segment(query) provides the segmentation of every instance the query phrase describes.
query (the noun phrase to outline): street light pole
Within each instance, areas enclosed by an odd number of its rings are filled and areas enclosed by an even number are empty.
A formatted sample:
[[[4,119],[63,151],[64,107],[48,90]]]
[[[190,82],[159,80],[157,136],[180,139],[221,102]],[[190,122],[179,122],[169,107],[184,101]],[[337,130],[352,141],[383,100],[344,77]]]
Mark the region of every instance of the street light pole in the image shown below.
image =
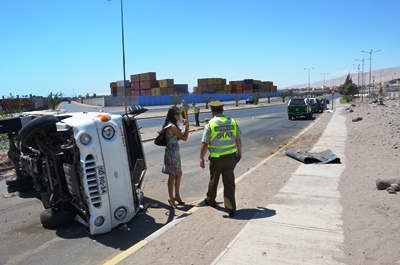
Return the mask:
[[[328,73],[321,73],[322,76],[323,74],[323,90],[325,87],[325,75],[328,75]]]
[[[356,65],[357,64],[353,64],[353,66],[357,66],[358,73],[357,71],[358,75],[357,74],[358,79],[357,85],[359,88],[359,80],[360,76],[359,78],[360,72],[360,64]]]
[[[124,1],[120,0],[121,22],[121,27],[122,43],[122,47],[123,65],[123,69],[124,95],[125,113],[127,113],[127,97],[126,78],[125,61],[125,57],[124,38],[124,25],[123,6],[123,2]]]
[[[332,87],[333,86],[334,88],[334,82],[336,77],[335,76],[331,76],[333,83]]]
[[[315,69],[314,67],[312,68],[304,68],[304,70],[308,70],[308,89],[310,89],[310,70]]]
[[[361,73],[362,85],[361,84],[362,90],[362,101],[363,103],[364,88],[364,64],[365,58],[361,59],[363,60],[355,59],[357,61],[361,61],[362,63],[362,69]],[[371,59],[366,59],[369,60]]]
[[[122,44],[123,70],[124,96],[125,113],[127,113],[127,91],[126,80],[125,61],[125,56],[124,37],[124,25],[123,6],[123,2],[124,1],[120,0],[120,4],[121,22],[121,28]],[[112,0],[107,0],[110,1]]]
[[[371,90],[370,92],[371,88],[371,71],[372,57],[372,53],[375,53],[380,51],[382,50],[373,51],[373,49],[370,49],[372,50],[368,52],[364,51],[360,51],[364,53],[369,53],[370,55],[370,60],[369,58],[370,62],[369,81],[369,98],[371,101]]]

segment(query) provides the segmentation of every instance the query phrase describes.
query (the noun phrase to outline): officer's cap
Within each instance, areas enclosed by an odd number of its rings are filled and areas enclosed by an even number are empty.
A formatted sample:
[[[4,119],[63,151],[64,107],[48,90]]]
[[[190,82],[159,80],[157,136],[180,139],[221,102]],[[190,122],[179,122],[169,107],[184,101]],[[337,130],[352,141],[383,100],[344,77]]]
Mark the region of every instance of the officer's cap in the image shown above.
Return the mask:
[[[222,110],[223,110],[223,108],[224,104],[218,100],[213,100],[210,104],[211,110],[217,111]]]

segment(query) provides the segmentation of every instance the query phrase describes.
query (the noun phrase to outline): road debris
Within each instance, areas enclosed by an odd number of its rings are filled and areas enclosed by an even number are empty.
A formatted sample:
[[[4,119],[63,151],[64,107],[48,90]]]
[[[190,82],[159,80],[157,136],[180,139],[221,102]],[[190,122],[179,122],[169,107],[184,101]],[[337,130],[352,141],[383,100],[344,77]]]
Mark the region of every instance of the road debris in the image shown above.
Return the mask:
[[[317,153],[308,153],[310,152],[301,153],[299,150],[295,151],[290,150],[286,150],[285,154],[288,156],[293,158],[306,164],[315,163],[324,163],[322,164],[331,163],[340,163],[340,158],[335,155],[330,149]]]

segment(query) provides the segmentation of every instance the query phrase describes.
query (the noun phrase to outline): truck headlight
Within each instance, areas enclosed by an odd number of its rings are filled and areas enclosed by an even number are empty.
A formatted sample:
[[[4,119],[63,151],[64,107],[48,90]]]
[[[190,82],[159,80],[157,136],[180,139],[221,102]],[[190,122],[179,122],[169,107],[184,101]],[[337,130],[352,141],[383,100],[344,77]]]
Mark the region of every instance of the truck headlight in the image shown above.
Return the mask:
[[[127,215],[127,211],[125,207],[119,207],[119,208],[115,210],[114,215],[117,220],[123,220]]]
[[[115,131],[113,127],[109,125],[105,126],[102,130],[102,134],[103,138],[107,139],[108,140],[112,139],[114,137],[115,133]]]
[[[94,225],[98,227],[99,227],[104,224],[105,219],[103,218],[105,217],[100,216],[98,217],[96,217],[94,221]]]
[[[88,134],[87,133],[83,133],[80,137],[80,139],[79,137],[81,143],[84,145],[88,145],[91,141],[92,137]]]

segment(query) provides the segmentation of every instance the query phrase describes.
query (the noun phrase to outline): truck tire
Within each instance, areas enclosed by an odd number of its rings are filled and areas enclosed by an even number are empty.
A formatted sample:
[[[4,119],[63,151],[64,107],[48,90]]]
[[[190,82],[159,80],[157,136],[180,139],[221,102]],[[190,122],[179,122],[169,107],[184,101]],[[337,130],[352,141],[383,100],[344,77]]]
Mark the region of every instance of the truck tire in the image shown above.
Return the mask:
[[[5,180],[7,187],[7,191],[10,193],[17,192],[25,192],[30,191],[34,188],[34,184],[32,178],[27,176],[23,176],[25,177],[10,178]]]
[[[25,176],[21,177],[17,177],[11,178],[6,179],[6,185],[14,187],[17,186],[19,186],[32,183],[33,186],[33,181],[31,177]]]
[[[58,118],[53,115],[46,115],[37,118],[30,121],[20,130],[19,134],[19,138],[22,144],[29,147],[38,148],[36,144],[33,139],[34,136],[39,132],[45,130],[55,130],[56,128],[55,124],[59,121]]]
[[[76,212],[74,208],[70,208],[68,211],[53,212],[52,209],[47,209],[40,213],[40,220],[44,228],[53,228],[63,226],[71,223],[75,220]]]
[[[34,186],[33,181],[32,183],[28,183],[15,186],[7,186],[7,189],[8,193],[21,192],[26,192],[30,191],[34,189]]]
[[[21,119],[18,117],[11,117],[7,118],[0,119],[0,134],[5,134],[13,132],[17,132],[22,128]]]

